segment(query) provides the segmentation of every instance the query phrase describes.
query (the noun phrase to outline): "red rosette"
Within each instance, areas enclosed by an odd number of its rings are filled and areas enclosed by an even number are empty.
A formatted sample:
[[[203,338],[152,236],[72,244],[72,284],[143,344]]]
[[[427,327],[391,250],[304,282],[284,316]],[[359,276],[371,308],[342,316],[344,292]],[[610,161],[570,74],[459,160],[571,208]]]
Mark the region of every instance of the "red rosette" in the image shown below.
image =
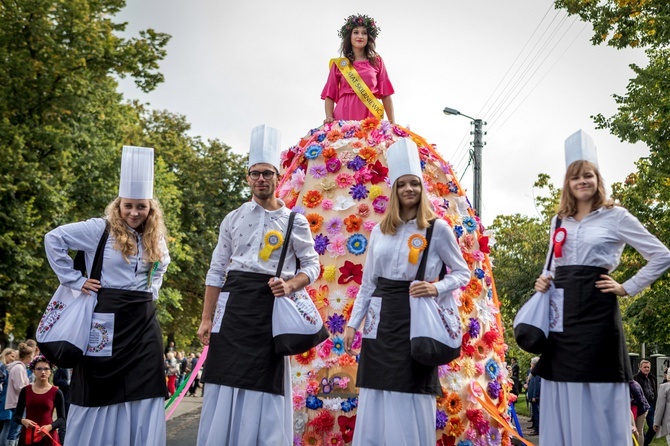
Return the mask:
[[[563,228],[558,228],[555,232],[553,237],[554,249],[554,255],[557,259],[562,257],[562,247],[566,241],[567,235],[567,231]]]

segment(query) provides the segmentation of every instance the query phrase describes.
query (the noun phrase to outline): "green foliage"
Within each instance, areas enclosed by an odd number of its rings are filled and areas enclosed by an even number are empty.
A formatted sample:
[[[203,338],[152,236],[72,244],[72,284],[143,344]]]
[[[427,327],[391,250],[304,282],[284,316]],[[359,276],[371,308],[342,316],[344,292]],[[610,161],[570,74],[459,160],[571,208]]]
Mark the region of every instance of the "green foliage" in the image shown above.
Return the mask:
[[[635,47],[644,48],[649,61],[646,67],[630,65],[636,76],[630,80],[625,95],[613,95],[619,109],[614,116],[608,118],[599,113],[593,118],[600,128],[605,128],[624,141],[645,143],[650,148],[650,156],[637,162],[637,172],[630,175],[625,182],[612,185],[613,196],[667,246],[670,242],[670,75],[670,21],[670,3],[665,0],[557,0],[555,5],[593,24],[594,34],[591,41],[595,44],[605,43],[616,48]],[[668,352],[670,345],[666,322],[670,317],[670,285],[666,274],[651,287],[633,298],[621,301],[629,346],[637,346],[643,342],[654,345],[661,352]],[[620,282],[627,280],[645,264],[644,259],[628,246],[622,255],[621,264],[613,276]]]
[[[520,363],[528,363],[531,357],[517,347],[513,337],[513,320],[518,310],[532,294],[535,280],[542,272],[546,259],[549,236],[550,221],[555,212],[561,191],[556,189],[549,183],[549,177],[545,174],[540,174],[535,184],[536,189],[548,189],[548,194],[537,196],[535,200],[540,216],[536,217],[523,216],[518,214],[497,216],[489,229],[494,233],[495,243],[490,250],[493,259],[496,289],[501,306],[501,316],[506,335],[505,340],[509,347],[507,355],[517,357]]]

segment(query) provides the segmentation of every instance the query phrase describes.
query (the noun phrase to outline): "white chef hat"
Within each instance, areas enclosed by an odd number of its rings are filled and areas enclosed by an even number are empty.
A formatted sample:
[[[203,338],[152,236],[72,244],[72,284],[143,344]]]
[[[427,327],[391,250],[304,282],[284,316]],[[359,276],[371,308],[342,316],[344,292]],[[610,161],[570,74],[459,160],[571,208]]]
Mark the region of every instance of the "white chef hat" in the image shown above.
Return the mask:
[[[136,199],[153,199],[154,170],[154,149],[150,148],[130,146],[123,146],[121,165],[121,171],[118,196],[123,198]]]
[[[565,140],[565,154],[566,170],[574,161],[583,160],[591,162],[597,167],[598,165],[596,147],[592,138],[586,133],[580,129]]]
[[[263,124],[252,129],[250,147],[248,167],[251,167],[256,164],[263,163],[272,164],[279,172],[280,164],[280,132],[276,129]]]
[[[390,184],[393,185],[399,177],[410,174],[422,179],[422,170],[417,145],[409,138],[403,138],[398,140],[387,149],[386,153],[386,157],[389,170],[388,175]]]

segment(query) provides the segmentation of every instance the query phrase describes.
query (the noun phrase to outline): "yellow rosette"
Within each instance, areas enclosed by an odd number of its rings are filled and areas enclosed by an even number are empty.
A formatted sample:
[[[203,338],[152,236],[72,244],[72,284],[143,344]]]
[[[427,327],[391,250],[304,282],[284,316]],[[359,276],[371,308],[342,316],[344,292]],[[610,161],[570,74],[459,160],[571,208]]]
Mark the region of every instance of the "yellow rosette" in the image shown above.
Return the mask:
[[[427,245],[427,241],[425,237],[419,234],[414,234],[408,238],[409,255],[408,259],[410,263],[415,264],[418,262],[419,254],[425,249]]]
[[[283,234],[276,230],[271,230],[265,234],[264,241],[264,246],[259,253],[260,258],[265,261],[269,260],[270,256],[274,250],[282,246],[283,242]]]

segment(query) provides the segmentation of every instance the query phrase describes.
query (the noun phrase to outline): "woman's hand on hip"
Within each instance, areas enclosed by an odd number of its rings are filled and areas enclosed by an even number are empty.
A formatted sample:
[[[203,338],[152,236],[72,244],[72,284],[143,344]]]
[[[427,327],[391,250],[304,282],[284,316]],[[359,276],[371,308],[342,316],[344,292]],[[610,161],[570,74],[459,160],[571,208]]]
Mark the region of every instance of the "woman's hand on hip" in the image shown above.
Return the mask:
[[[91,291],[97,293],[101,287],[101,284],[99,280],[88,278],[84,284],[81,289],[82,293],[89,295],[91,294]]]
[[[623,286],[613,279],[608,275],[603,274],[599,276],[602,279],[595,282],[596,288],[600,289],[602,293],[612,293],[618,296],[626,296],[628,295],[626,291]]]
[[[434,284],[428,282],[422,281],[415,281],[410,284],[409,294],[414,297],[437,297],[438,293],[437,289]]]
[[[549,290],[552,279],[550,276],[541,276],[537,278],[537,279],[534,287],[536,291],[543,293],[547,292]]]

